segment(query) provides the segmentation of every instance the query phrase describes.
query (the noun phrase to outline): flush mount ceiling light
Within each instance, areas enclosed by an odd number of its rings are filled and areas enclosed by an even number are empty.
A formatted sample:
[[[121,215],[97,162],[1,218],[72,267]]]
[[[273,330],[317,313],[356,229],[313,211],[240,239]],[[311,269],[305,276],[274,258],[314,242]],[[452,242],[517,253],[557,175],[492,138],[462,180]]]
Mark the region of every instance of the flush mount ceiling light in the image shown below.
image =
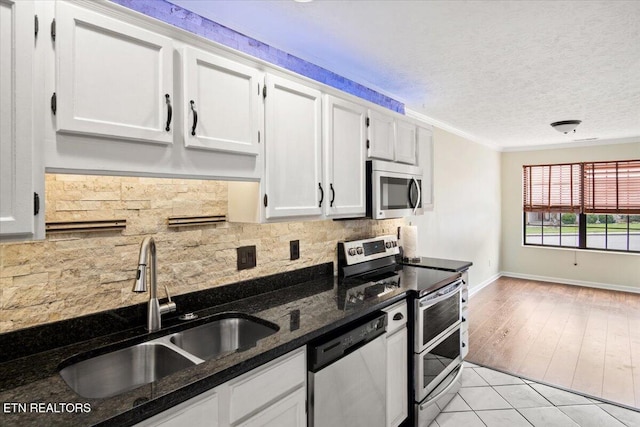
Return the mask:
[[[550,124],[553,128],[562,133],[567,134],[571,132],[575,132],[576,127],[581,123],[581,120],[564,120],[566,121],[561,121],[555,122]]]

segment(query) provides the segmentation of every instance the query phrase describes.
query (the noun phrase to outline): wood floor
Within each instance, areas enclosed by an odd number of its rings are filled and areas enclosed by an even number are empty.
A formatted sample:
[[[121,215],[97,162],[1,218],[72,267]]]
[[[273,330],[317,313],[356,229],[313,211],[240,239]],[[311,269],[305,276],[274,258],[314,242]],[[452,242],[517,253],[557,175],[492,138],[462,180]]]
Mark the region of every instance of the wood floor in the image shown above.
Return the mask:
[[[469,316],[470,350],[466,360],[482,365],[622,404],[640,409],[640,294],[628,293],[502,277],[472,296],[469,303]]]

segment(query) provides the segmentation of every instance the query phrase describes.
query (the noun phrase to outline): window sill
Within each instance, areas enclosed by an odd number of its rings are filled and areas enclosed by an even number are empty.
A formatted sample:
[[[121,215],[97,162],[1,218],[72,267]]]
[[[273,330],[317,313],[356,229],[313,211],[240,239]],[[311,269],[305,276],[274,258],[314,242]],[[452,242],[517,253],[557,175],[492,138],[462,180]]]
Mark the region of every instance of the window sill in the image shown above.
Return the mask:
[[[623,255],[640,256],[640,252],[615,251],[613,250],[587,249],[567,247],[551,246],[543,245],[525,244],[521,242],[521,247],[525,248],[546,249],[575,252],[596,253],[614,255]]]

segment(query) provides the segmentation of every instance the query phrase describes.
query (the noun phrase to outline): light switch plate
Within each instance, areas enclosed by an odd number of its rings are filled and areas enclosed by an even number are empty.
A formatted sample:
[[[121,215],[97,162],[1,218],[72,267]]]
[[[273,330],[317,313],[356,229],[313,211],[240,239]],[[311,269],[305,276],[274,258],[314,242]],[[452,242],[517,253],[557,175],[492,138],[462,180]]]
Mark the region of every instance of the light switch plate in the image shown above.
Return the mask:
[[[252,268],[256,267],[256,246],[246,246],[237,248],[237,269],[240,270]]]
[[[299,240],[292,240],[294,241],[290,241],[290,260],[295,260],[300,258],[300,251]]]

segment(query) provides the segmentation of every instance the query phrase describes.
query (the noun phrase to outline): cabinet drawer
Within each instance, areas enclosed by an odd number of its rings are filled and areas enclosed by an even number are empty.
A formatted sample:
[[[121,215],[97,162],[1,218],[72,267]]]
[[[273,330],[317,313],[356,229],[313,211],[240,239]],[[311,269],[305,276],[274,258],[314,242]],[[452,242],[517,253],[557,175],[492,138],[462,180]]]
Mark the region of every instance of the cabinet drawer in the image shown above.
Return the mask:
[[[390,335],[401,328],[405,326],[407,322],[407,306],[406,299],[400,302],[392,305],[392,306],[384,308],[383,311],[387,313],[387,334]]]
[[[299,389],[277,402],[243,422],[235,426],[237,427],[302,427],[306,426],[306,389]]]
[[[171,427],[194,426],[202,426],[215,427],[219,425],[219,388],[216,388],[177,405],[135,425],[134,427]]]
[[[296,388],[304,386],[306,379],[306,358],[305,349],[303,348],[281,357],[234,380],[229,383],[231,400],[230,405],[230,422],[233,423],[258,409],[263,407],[271,402],[275,401]]]

